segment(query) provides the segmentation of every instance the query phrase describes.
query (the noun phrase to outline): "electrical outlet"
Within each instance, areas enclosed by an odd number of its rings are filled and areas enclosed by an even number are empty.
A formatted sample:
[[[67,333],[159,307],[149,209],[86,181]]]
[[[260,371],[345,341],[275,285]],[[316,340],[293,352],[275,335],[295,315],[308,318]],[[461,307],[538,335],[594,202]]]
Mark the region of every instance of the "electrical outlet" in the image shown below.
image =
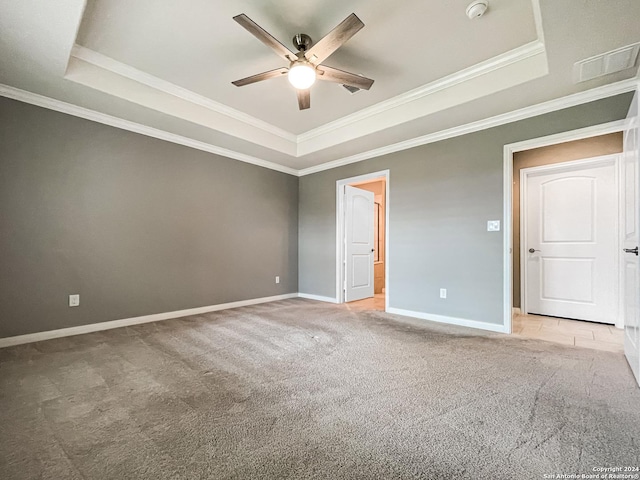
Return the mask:
[[[500,221],[498,220],[494,220],[492,221],[488,221],[487,224],[487,231],[500,231]]]
[[[277,276],[275,278],[275,283],[278,284],[280,283],[280,278],[281,277]]]
[[[80,303],[79,294],[72,294],[70,295],[69,296],[69,307],[74,307],[79,306]]]
[[[440,291],[440,298],[445,299],[447,298],[447,289],[443,288],[441,288]]]

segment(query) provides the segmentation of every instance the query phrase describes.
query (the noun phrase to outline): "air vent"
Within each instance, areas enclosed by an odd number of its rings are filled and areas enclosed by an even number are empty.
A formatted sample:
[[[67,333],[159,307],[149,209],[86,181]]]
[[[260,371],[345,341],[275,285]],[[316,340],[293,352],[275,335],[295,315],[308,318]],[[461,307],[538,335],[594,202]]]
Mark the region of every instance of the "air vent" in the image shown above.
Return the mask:
[[[342,83],[342,87],[343,87],[352,95],[357,93],[362,90],[361,89],[356,87],[343,84]],[[363,74],[359,73],[355,75],[357,75],[361,77],[366,78]]]
[[[634,44],[610,51],[606,53],[583,60],[574,64],[574,73],[575,83],[584,82],[602,76],[625,70],[634,67],[638,58],[638,54],[640,50],[640,43]]]
[[[360,91],[361,89],[351,86],[342,84],[342,85],[349,93],[354,94]]]

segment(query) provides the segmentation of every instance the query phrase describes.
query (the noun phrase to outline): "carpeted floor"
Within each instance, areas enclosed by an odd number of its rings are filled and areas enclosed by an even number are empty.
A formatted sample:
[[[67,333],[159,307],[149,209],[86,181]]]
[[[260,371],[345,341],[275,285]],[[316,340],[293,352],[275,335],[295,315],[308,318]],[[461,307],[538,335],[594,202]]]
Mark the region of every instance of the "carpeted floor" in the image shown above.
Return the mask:
[[[409,320],[402,317],[299,299],[295,299],[0,350],[0,476],[4,479],[112,479],[337,478],[384,479],[407,478],[542,479],[545,474],[594,473],[594,467],[640,466],[640,392],[622,355]]]

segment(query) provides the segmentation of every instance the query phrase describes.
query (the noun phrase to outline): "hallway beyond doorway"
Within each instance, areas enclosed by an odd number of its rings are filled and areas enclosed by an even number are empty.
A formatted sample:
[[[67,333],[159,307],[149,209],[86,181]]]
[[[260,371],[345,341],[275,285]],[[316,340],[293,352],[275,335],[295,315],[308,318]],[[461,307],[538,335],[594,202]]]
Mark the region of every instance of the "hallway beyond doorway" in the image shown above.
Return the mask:
[[[347,303],[348,307],[352,309],[359,310],[370,310],[385,311],[385,293],[377,293],[373,297]]]

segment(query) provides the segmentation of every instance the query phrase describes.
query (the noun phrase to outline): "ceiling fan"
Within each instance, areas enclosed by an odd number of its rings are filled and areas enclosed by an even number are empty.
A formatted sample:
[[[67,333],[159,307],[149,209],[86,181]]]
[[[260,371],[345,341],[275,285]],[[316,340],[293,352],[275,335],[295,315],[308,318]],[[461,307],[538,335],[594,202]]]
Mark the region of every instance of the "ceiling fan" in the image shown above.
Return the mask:
[[[374,81],[363,76],[344,71],[320,64],[361,29],[365,24],[353,13],[317,43],[313,44],[312,40],[307,34],[296,34],[293,38],[293,44],[299,52],[295,53],[286,47],[243,13],[232,18],[258,39],[290,63],[288,68],[284,67],[261,73],[231,82],[238,87],[247,85],[287,74],[290,83],[296,88],[299,108],[301,110],[310,108],[310,88],[317,79],[338,83],[350,87],[350,92],[359,89],[369,90]]]

